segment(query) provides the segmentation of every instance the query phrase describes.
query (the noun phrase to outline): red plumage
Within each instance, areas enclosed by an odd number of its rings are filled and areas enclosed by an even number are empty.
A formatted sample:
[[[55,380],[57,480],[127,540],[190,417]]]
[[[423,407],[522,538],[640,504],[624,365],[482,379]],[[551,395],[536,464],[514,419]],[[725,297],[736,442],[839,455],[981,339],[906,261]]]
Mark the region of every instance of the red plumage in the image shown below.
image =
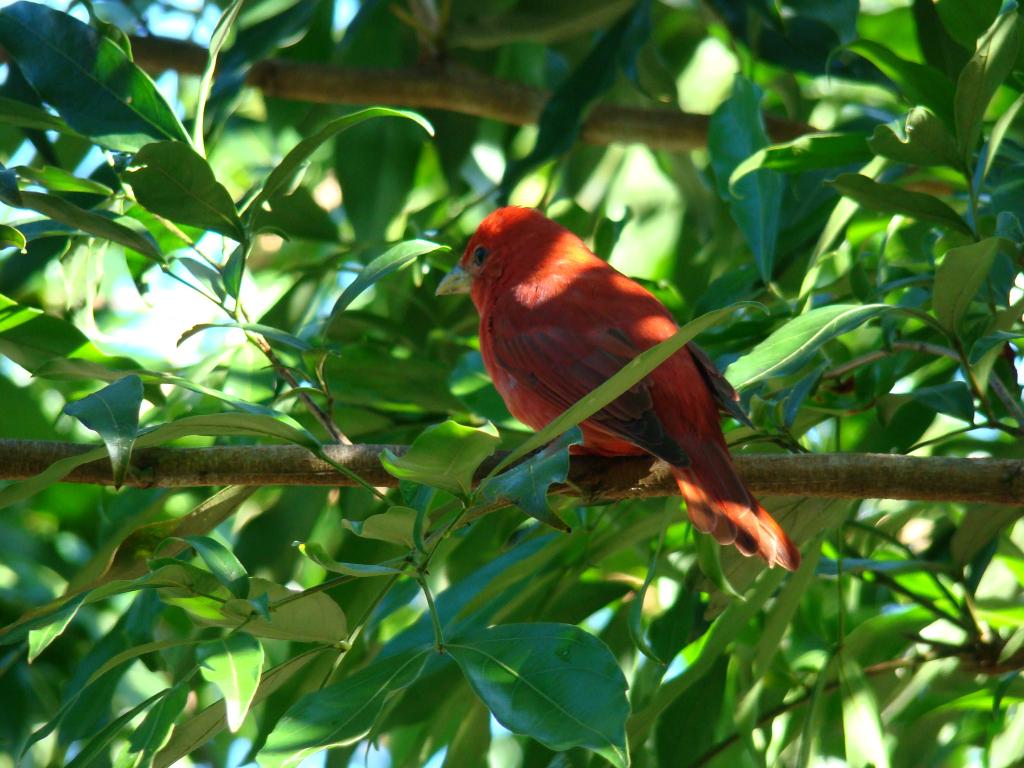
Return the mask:
[[[474,233],[458,266],[439,286],[438,293],[470,292],[480,316],[480,343],[485,366],[514,417],[538,430],[617,371],[636,354],[672,336],[678,328],[670,313],[650,292],[594,255],[575,235],[531,208],[505,207],[490,214]],[[759,554],[768,564],[795,570],[801,555],[787,535],[744,486],[731,463],[719,422],[719,412],[736,394],[705,355],[689,344],[642,381],[582,424],[585,451],[608,456],[652,454],[671,464],[693,525],[723,544],[733,544],[745,555]]]

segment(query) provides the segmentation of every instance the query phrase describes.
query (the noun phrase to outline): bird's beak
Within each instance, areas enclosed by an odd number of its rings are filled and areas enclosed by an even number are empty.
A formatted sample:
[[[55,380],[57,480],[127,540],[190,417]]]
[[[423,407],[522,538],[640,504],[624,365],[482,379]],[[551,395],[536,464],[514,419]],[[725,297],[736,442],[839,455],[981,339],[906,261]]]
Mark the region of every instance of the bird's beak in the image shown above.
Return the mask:
[[[459,265],[456,265],[441,281],[438,285],[436,290],[435,295],[447,295],[469,293],[471,288],[472,276]]]

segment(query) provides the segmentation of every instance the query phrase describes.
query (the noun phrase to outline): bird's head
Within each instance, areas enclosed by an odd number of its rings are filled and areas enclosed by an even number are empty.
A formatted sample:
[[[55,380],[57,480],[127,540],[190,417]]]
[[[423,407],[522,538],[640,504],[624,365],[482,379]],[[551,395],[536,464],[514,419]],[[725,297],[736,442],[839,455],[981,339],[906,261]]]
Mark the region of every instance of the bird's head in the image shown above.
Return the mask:
[[[579,239],[573,234],[535,209],[513,206],[498,208],[482,221],[468,243],[462,257],[456,265],[441,281],[436,290],[437,295],[471,293],[478,307],[482,306],[484,297],[490,292],[538,277],[543,274],[544,268],[572,259],[578,254],[593,258]]]

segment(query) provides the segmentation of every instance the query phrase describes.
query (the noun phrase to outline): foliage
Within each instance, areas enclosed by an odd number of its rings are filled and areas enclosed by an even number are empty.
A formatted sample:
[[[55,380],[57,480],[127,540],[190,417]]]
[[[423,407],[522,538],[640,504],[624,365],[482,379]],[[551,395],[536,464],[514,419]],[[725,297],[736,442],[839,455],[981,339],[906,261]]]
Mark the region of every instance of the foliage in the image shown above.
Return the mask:
[[[683,325],[676,347],[695,334],[738,389],[757,429],[730,420],[727,435],[734,450],[880,452],[1020,458],[1024,132],[1015,120],[1024,101],[1024,24],[1014,3],[973,0],[742,2],[463,0],[257,0],[207,3],[10,4],[0,10],[6,77],[0,89],[0,385],[2,437],[90,441],[96,449],[0,491],[0,764],[46,765],[295,764],[318,752],[329,766],[362,765],[367,751],[386,752],[389,766],[814,765],[833,758],[855,766],[1013,765],[1024,750],[1024,533],[1018,510],[950,503],[764,499],[805,552],[800,572],[767,571],[691,531],[674,499],[610,504],[546,494],[565,478],[573,425],[644,375],[668,346],[636,360],[536,441],[510,416],[484,374],[469,299],[435,298],[432,291],[482,216],[502,199],[541,207],[662,298]],[[109,454],[118,484],[133,479],[130,453],[155,444],[203,446],[285,440],[317,453],[342,435],[359,443],[412,444],[383,458],[400,489],[271,487],[212,490],[87,487],[57,482],[81,462]],[[537,126],[518,127],[447,111],[333,107],[275,98],[242,86],[250,67],[272,54],[290,62],[410,68],[429,59],[552,92]],[[588,146],[582,124],[597,101],[634,107],[711,113],[706,148],[683,155],[628,142]],[[210,51],[203,76],[149,75],[133,63],[130,36],[144,28],[158,35],[187,34]],[[473,487],[472,477],[499,449],[523,455],[555,438],[551,446]],[[765,114],[811,128],[779,138]]]

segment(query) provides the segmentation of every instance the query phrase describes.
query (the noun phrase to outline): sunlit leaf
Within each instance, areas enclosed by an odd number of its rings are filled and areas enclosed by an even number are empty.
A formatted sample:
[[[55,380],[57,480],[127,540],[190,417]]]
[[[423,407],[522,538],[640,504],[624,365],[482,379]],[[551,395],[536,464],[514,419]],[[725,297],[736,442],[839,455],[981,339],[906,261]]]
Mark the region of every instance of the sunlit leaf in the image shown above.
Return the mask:
[[[245,633],[233,633],[224,638],[206,642],[196,649],[203,678],[215,685],[222,695],[226,705],[228,728],[236,733],[242,726],[259,682],[264,658],[263,648],[257,639]]]
[[[536,454],[508,470],[487,480],[477,491],[476,499],[481,504],[512,503],[532,517],[559,530],[568,531],[568,526],[550,510],[547,500],[547,492],[550,485],[566,481],[569,465],[569,446],[582,443],[582,434],[578,429],[572,428]]]
[[[615,765],[624,768],[629,763],[626,751],[625,722],[629,709],[625,695],[626,681],[614,657],[604,643],[576,626],[545,623],[501,625],[461,635],[449,641],[445,648],[457,662],[473,688],[501,724],[513,732],[531,736],[552,749],[562,751],[579,746],[595,750]]]
[[[133,152],[152,140],[188,141],[187,135],[181,124],[150,78],[130,61],[126,53],[114,42],[71,16],[38,3],[22,1],[9,6],[0,12],[0,42],[41,97],[56,109],[72,128],[113,149]]]
[[[179,142],[165,141],[148,144],[134,155],[132,167],[126,176],[138,201],[150,211],[173,221],[220,233],[240,242],[245,236],[233,202],[228,192],[216,179],[208,163],[188,145]]]
[[[420,649],[376,661],[336,683],[304,696],[289,709],[277,724],[257,757],[258,765],[277,768],[297,765],[310,754],[326,747],[351,743],[361,738],[371,729],[387,699],[395,692],[411,684],[419,675],[427,658],[426,650]]]
[[[990,272],[999,248],[999,238],[988,238],[980,242],[947,251],[935,274],[933,305],[937,319],[951,332],[956,333],[963,317]]]
[[[405,453],[397,455],[389,450],[382,455],[381,462],[388,472],[398,478],[446,490],[455,494],[465,495],[470,492],[475,471],[484,460],[494,452],[498,443],[498,434],[491,424],[481,428],[466,427],[449,420],[441,424],[429,427],[416,438]]]
[[[922,221],[939,224],[967,234],[971,234],[971,228],[953,209],[936,197],[925,193],[909,191],[896,185],[878,182],[859,174],[842,174],[831,183],[840,193],[855,200],[862,207],[890,214],[901,214]]]
[[[797,370],[807,363],[823,345],[832,339],[857,327],[892,308],[881,304],[863,305],[837,305],[821,307],[789,320],[748,353],[729,366],[724,374],[734,387],[741,389],[769,377],[786,375]]]
[[[83,425],[99,434],[106,446],[112,467],[115,487],[121,487],[129,466],[132,449],[138,433],[139,411],[143,396],[143,386],[139,376],[130,375],[119,379],[93,394],[64,406],[64,412],[78,419]]]

